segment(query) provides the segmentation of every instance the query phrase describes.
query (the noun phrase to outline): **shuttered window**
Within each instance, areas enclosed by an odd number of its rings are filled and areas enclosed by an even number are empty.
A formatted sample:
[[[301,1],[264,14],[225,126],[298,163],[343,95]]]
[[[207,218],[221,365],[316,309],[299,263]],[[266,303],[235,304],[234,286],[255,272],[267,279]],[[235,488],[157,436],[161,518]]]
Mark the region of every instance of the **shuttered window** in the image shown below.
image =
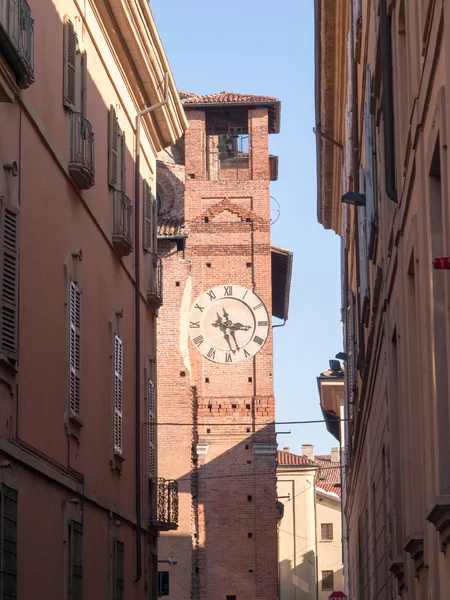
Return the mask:
[[[150,480],[156,478],[156,407],[155,386],[152,380],[148,379],[148,418],[149,444],[148,453],[148,476]]]
[[[114,540],[114,580],[113,578],[114,586],[114,591],[113,600],[124,600],[124,543],[118,540]]]
[[[151,574],[151,585],[150,589],[151,593],[151,600],[157,600],[158,598],[158,556],[152,553],[151,556],[150,572]]]
[[[365,298],[368,296],[368,258],[367,249],[366,226],[366,207],[362,206],[356,209],[357,213],[359,244],[359,263],[360,267],[359,272],[360,279],[359,283],[360,305],[362,310]],[[360,169],[360,175],[359,190],[363,195],[365,192],[365,174],[364,169],[361,164]]]
[[[80,352],[81,340],[80,336],[81,316],[81,291],[78,285],[74,281],[70,281],[69,302],[69,319],[70,323],[69,342],[69,360],[70,372],[69,406],[71,415],[80,416]]]
[[[17,597],[17,532],[18,510],[18,495],[17,491],[3,484],[1,487],[0,499],[1,509],[0,524],[1,562],[0,591],[0,598],[7,600],[12,600]]]
[[[6,358],[10,364],[15,364],[18,358],[18,338],[17,333],[18,325],[18,264],[19,242],[19,214],[17,210],[1,201],[0,206],[0,356]]]
[[[77,55],[77,49],[78,43],[73,21],[68,17],[66,16],[64,26],[64,85],[63,100],[64,106],[75,111],[76,107]]]
[[[68,542],[69,554],[68,558],[69,562],[68,567],[68,600],[82,600],[83,562],[83,526],[81,523],[72,520],[69,524],[69,537]]]
[[[355,302],[353,294],[350,295],[350,303],[347,309],[346,331],[347,343],[347,385],[348,389],[349,417],[351,421],[353,419],[354,409],[354,395],[356,384],[356,359],[355,336]]]
[[[114,434],[114,451],[117,453],[122,454],[123,448],[123,424],[122,401],[123,377],[123,342],[119,336],[115,335],[114,340]]]
[[[371,113],[371,98],[372,94],[371,83],[371,74],[370,65],[366,65],[366,94],[364,114],[364,137],[365,159],[365,186],[366,208],[366,224],[367,244],[368,250],[371,246],[371,239],[374,221],[375,221],[375,192],[374,188],[375,182],[375,165],[374,154],[373,131],[373,117]]]
[[[157,209],[156,202],[151,189],[150,184],[146,181],[144,181],[144,217],[143,222],[144,226],[143,239],[143,245],[145,250],[150,253],[156,253],[156,215]]]
[[[125,135],[119,125],[115,108],[111,105],[109,113],[109,145],[108,182],[110,186],[117,190],[126,192],[126,152]]]

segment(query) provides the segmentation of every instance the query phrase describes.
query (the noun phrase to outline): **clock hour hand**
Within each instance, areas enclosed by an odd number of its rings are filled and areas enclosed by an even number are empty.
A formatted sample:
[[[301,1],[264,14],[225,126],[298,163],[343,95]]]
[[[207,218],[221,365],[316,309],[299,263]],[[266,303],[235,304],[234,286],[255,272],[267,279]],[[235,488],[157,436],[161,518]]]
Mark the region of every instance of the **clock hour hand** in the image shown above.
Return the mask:
[[[228,334],[225,331],[224,336],[224,338],[228,344],[229,347],[231,352],[235,353],[235,352],[232,347],[230,342],[230,338]]]
[[[240,349],[237,343],[235,335],[235,331],[234,328],[231,328],[230,331],[230,333],[233,339],[236,346],[236,350],[238,350],[239,351]]]

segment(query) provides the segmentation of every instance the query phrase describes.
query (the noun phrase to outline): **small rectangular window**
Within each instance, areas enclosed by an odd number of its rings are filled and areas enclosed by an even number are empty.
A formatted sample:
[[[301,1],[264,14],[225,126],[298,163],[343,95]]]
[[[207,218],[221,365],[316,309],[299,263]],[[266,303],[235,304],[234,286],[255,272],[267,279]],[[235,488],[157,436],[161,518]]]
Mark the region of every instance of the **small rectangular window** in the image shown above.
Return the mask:
[[[114,451],[119,454],[122,454],[123,448],[123,424],[122,399],[123,377],[123,343],[121,339],[117,334],[114,337]]]
[[[334,588],[334,575],[333,571],[329,570],[326,571],[322,571],[322,590],[333,590]]]
[[[80,342],[81,308],[81,291],[78,285],[74,281],[70,281],[69,316],[70,325],[69,338],[69,359],[70,371],[69,404],[70,414],[73,416],[80,416]]]
[[[3,592],[2,597],[11,600],[17,597],[17,520],[18,514],[17,509],[18,495],[17,491],[3,484],[1,487],[0,502],[1,503],[0,538],[1,545],[0,566],[2,573],[2,588]]]
[[[83,559],[82,540],[83,542],[83,524],[73,520],[69,524],[69,533],[68,546],[69,550],[68,557],[69,564],[68,565],[68,600],[82,600]]]
[[[325,541],[329,540],[333,540],[333,524],[331,523],[322,523],[321,526],[321,540],[325,540]]]
[[[124,600],[124,543],[118,540],[114,540],[114,584],[114,595],[113,600]]]

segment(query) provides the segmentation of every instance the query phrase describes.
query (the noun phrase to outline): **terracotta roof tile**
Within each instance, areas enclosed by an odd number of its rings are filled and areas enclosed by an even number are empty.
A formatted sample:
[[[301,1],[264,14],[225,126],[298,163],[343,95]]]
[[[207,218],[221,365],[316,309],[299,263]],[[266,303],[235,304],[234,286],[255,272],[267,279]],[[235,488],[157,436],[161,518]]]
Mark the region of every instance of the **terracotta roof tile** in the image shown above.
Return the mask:
[[[341,474],[340,463],[331,462],[331,455],[315,455],[314,460],[322,467],[318,474],[317,481],[318,479],[317,486],[322,487],[325,482],[330,483],[340,483],[341,479]]]
[[[273,97],[248,94],[242,94],[224,91],[214,94],[209,94],[201,96],[195,94],[184,92],[179,92],[183,104],[200,104],[237,103],[235,104],[261,103],[266,104],[279,102],[279,99]]]
[[[289,452],[281,451],[277,451],[277,463],[280,465],[300,465],[316,467],[318,466],[317,463],[311,460],[304,456],[300,456]]]
[[[335,483],[321,482],[320,481],[316,487],[316,491],[320,493],[320,489],[328,493],[333,493],[339,496],[340,498],[341,494],[341,487],[336,487]]]
[[[184,236],[188,234],[185,228],[184,220],[182,219],[163,216],[158,216],[157,232],[157,236]]]

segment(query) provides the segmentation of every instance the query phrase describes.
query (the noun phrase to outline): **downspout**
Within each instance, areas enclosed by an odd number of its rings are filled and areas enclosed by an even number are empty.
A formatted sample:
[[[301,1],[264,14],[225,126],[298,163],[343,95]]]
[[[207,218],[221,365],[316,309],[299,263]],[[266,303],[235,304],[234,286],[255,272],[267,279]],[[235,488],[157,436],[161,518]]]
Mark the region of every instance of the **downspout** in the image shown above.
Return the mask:
[[[135,451],[136,455],[135,459],[136,495],[136,572],[135,583],[139,582],[142,576],[141,521],[141,438],[140,422],[141,418],[140,411],[141,381],[141,347],[140,324],[140,205],[139,201],[140,181],[140,130],[141,118],[166,104],[169,100],[168,89],[168,71],[164,75],[164,99],[160,102],[153,105],[137,113],[135,125],[136,129],[135,142],[135,206],[134,211],[135,229],[134,233],[135,249]]]
[[[380,8],[380,28],[381,50],[382,76],[382,103],[384,130],[385,181],[385,187],[387,195],[392,201],[397,202],[397,195],[395,179],[394,137],[393,83],[392,78],[393,65],[392,60],[391,18],[387,13],[386,1],[382,0]]]

